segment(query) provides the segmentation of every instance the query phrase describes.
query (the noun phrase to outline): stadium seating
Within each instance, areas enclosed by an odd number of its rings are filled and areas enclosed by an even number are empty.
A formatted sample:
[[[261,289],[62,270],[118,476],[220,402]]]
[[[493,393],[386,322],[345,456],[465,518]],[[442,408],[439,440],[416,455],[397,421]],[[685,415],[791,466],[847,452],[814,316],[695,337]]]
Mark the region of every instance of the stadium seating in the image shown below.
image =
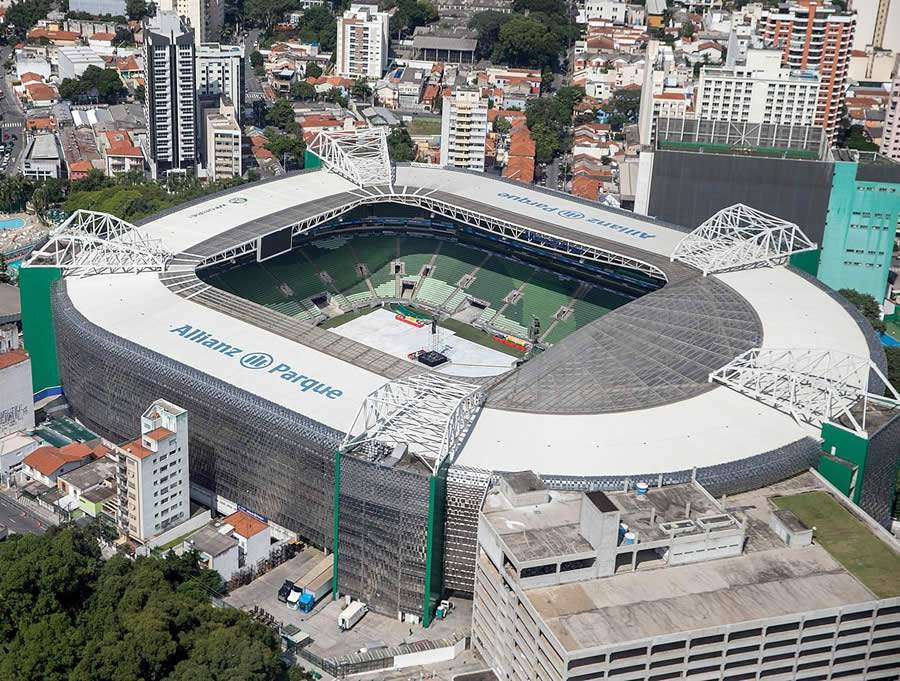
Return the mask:
[[[456,291],[456,287],[449,285],[443,281],[430,277],[426,277],[422,282],[416,294],[415,299],[433,307],[441,307],[450,297]]]

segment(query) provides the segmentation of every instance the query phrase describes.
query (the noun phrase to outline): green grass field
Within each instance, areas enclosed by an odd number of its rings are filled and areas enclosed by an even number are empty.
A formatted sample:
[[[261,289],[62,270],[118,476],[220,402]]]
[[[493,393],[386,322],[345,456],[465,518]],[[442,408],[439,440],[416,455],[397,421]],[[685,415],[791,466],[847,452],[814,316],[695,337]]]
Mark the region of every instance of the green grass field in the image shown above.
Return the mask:
[[[524,353],[501,343],[494,341],[491,335],[479,329],[454,319],[446,319],[438,323],[438,325],[454,332],[457,336],[483,346],[520,359],[524,356]]]
[[[900,340],[900,322],[895,321],[890,319],[886,319],[885,322],[887,334],[895,339]]]
[[[330,329],[338,327],[371,311],[371,309],[368,308],[343,314],[326,320],[319,325],[319,328],[326,329]]]
[[[411,121],[406,124],[407,130],[411,136],[422,135],[440,135],[441,131],[441,118],[432,118],[414,117]]]
[[[774,499],[779,508],[792,510],[807,526],[816,528],[814,539],[842,565],[876,595],[882,598],[900,596],[900,556],[896,553],[826,492],[808,492],[801,494]]]

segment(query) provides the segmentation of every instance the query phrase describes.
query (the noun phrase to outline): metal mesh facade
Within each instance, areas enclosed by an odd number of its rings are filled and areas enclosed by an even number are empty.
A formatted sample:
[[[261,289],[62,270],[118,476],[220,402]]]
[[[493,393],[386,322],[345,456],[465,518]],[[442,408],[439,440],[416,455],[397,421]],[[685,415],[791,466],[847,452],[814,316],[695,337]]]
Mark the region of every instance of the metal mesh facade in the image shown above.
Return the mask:
[[[889,530],[891,525],[891,506],[895,491],[896,476],[900,459],[900,415],[895,415],[891,420],[870,437],[868,447],[859,500],[859,506],[874,519]]]
[[[338,526],[338,588],[341,593],[351,593],[366,602],[372,610],[393,616],[400,612],[423,615],[429,493],[429,472],[387,467],[342,454],[340,462],[340,500]]]
[[[444,588],[473,594],[477,541],[478,515],[492,476],[486,471],[462,466],[451,466],[447,473],[447,491],[444,554]]]
[[[60,349],[60,371],[67,398],[76,416],[90,428],[113,441],[123,442],[139,430],[140,413],[155,399],[163,398],[187,409],[190,415],[190,476],[193,481],[292,530],[317,546],[332,546],[333,453],[340,442],[341,434],[316,422],[116,336],[89,322],[73,307],[66,294],[64,284],[56,284],[53,295],[53,317]]]

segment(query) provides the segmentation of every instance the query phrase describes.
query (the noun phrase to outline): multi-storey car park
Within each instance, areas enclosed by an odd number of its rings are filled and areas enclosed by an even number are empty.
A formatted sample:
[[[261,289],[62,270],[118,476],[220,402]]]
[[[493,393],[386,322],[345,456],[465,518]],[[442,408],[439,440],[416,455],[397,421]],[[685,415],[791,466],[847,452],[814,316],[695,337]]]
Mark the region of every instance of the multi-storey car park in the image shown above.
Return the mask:
[[[189,411],[192,495],[229,512],[238,504],[335,553],[335,592],[362,598],[376,611],[430,621],[436,600],[445,592],[473,592],[478,512],[490,480],[500,471],[533,470],[553,489],[616,490],[631,479],[665,486],[696,481],[716,495],[754,489],[816,466],[880,522],[887,522],[898,449],[897,395],[884,379],[884,353],[867,323],[838,297],[785,262],[789,255],[815,247],[796,226],[742,206],[725,209],[694,231],[482,174],[389,163],[382,131],[320,134],[303,172],[208,197],[133,226],[111,217],[82,211],[72,216],[22,270],[23,319],[38,397],[63,391],[76,417],[111,439],[124,440],[145,404],[162,398]],[[384,345],[380,349],[328,328],[334,317],[397,303],[427,311],[458,330],[515,341],[529,350],[508,367],[458,370],[454,362],[432,369]]]

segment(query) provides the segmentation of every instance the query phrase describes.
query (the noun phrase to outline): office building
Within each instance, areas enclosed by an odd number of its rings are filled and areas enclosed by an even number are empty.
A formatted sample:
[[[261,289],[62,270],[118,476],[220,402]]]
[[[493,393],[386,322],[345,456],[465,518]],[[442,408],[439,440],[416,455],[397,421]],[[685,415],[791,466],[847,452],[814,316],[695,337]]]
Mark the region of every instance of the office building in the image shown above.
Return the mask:
[[[832,495],[811,472],[780,486],[743,494],[722,505],[695,482],[659,488],[641,483],[633,491],[549,492],[532,473],[501,474],[500,484],[487,494],[479,519],[478,548],[471,642],[500,680],[624,678],[631,681],[673,679],[893,679],[900,664],[900,592],[895,575],[887,589],[852,566],[845,567],[821,544],[811,544],[813,529],[800,516],[802,503],[845,517],[847,522],[885,553],[898,550],[897,541],[844,500]],[[826,536],[831,528],[822,526],[816,537]]]
[[[193,32],[177,14],[162,11],[145,23],[144,56],[146,82],[145,115],[149,129],[149,145],[151,168],[154,177],[171,170],[193,168],[197,159],[197,98],[194,57]]]
[[[851,49],[855,27],[855,16],[853,12],[842,11],[838,6],[815,0],[801,0],[763,11],[757,29],[767,44],[774,45],[782,50],[782,63],[784,67],[793,70],[817,70],[820,78],[819,100],[815,124],[824,128],[832,143],[835,138],[844,103]]]
[[[389,37],[389,14],[378,11],[377,3],[353,2],[350,7],[337,21],[336,72],[342,77],[376,79],[381,77],[387,65]]]
[[[815,124],[820,86],[820,80],[815,70],[795,71],[780,68],[780,54],[774,51],[749,50],[745,65],[728,68],[702,68],[697,88],[695,111],[698,118],[707,120],[728,121],[739,123],[763,123],[811,126]]]
[[[880,150],[881,154],[895,161],[900,163],[900,73],[891,80],[890,100],[885,115],[885,121]]]
[[[485,153],[487,130],[487,100],[482,97],[478,88],[457,88],[452,95],[444,99],[442,113],[440,165],[449,166],[481,171],[485,169]]]
[[[58,61],[59,75],[60,79],[76,79],[81,77],[86,69],[90,66],[95,66],[101,69],[106,69],[106,63],[99,54],[89,47],[77,46],[73,47],[60,47],[58,50]]]
[[[22,168],[21,172],[24,177],[37,180],[62,177],[62,157],[56,135],[52,133],[35,135],[27,143],[24,157],[22,161]]]
[[[236,117],[240,122],[245,96],[244,65],[244,47],[237,45],[224,45],[217,43],[203,43],[196,49],[196,75],[197,93],[202,105],[206,99],[217,106],[220,97],[225,97],[234,105]]]
[[[170,11],[185,19],[189,24],[193,32],[193,39],[197,48],[203,43],[215,42],[220,39],[224,23],[224,0],[162,0],[159,8],[163,11]]]
[[[207,177],[212,181],[238,177],[242,174],[241,145],[241,130],[236,118],[235,108],[224,96],[219,107],[206,109],[204,113],[204,127],[205,149],[204,162],[207,172]]]
[[[141,437],[116,449],[109,456],[116,456],[118,468],[117,484],[119,509],[119,525],[122,532],[142,543],[188,519],[190,511],[189,490],[188,417],[187,411],[164,400],[156,400],[141,417]]]

